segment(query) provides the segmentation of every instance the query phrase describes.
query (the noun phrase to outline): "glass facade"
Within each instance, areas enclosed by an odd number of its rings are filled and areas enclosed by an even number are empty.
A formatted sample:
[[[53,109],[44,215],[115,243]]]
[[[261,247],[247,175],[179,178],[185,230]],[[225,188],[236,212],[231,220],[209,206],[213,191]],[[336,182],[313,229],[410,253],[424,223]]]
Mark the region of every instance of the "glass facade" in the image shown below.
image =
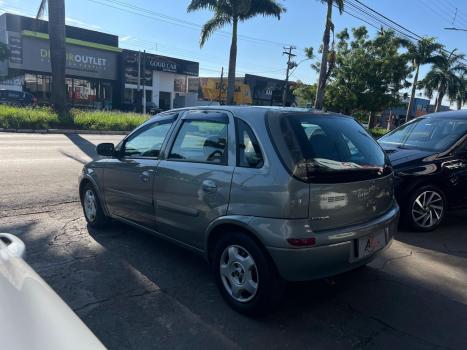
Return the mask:
[[[112,109],[112,92],[113,88],[111,82],[91,79],[72,78],[68,77],[66,81],[67,102],[73,107],[100,109]],[[46,105],[50,104],[52,79],[49,75],[25,73],[24,90],[33,94],[38,100],[38,104]]]

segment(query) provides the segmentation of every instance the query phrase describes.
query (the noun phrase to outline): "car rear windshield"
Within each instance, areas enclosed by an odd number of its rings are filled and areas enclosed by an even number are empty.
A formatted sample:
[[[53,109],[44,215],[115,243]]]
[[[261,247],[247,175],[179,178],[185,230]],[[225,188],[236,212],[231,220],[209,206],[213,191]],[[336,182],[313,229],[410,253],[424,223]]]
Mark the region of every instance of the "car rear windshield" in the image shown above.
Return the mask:
[[[360,181],[384,176],[392,172],[385,153],[368,132],[352,118],[335,115],[321,115],[302,113],[300,114],[270,114],[267,118],[267,125],[272,139],[286,168],[296,177],[306,182],[323,182],[328,183]]]
[[[404,125],[379,139],[380,143],[386,146],[405,149],[418,149],[427,151],[438,152],[445,151],[459,140],[463,136],[467,133],[467,120],[463,119],[449,119],[440,117],[436,118],[426,117],[428,118],[419,118],[410,123]]]

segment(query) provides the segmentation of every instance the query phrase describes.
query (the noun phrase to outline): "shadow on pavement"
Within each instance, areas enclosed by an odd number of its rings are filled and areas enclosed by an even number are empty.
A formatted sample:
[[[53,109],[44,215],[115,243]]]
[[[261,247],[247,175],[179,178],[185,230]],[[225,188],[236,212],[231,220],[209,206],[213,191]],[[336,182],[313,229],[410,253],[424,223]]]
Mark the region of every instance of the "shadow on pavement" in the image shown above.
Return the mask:
[[[234,340],[240,347],[249,348],[269,347],[274,348],[391,348],[408,349],[459,348],[467,346],[467,337],[462,326],[467,323],[467,306],[433,290],[429,284],[424,285],[406,276],[404,268],[390,274],[380,269],[367,267],[329,279],[289,285],[283,304],[274,312],[260,319],[249,319],[232,311],[220,297],[206,263],[196,255],[162,240],[124,225],[119,225],[107,231],[88,230],[92,237],[109,251],[127,261],[137,270],[160,287],[162,291],[182,304],[208,324],[220,330],[229,338]]]
[[[402,231],[397,234],[396,239],[402,242],[422,248],[436,251],[442,253],[467,258],[467,210],[448,213],[445,221],[439,228],[432,232],[422,233],[424,232],[416,232]]]
[[[89,157],[94,160],[98,158],[98,156],[96,152],[96,145],[82,137],[81,135],[77,134],[65,134],[67,138]],[[83,162],[81,160],[77,159],[76,158],[64,153],[65,155],[81,162]]]

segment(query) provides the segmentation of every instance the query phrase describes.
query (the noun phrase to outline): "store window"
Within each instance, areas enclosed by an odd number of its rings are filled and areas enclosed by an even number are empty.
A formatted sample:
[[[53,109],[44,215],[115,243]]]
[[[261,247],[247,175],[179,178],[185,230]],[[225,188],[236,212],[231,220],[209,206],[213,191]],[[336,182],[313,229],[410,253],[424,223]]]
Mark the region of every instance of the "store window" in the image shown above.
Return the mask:
[[[24,85],[25,91],[32,93],[37,99],[39,104],[48,104],[50,100],[51,96],[51,77],[46,75],[34,74],[30,74],[25,74]]]
[[[65,83],[67,97],[67,101],[70,105],[78,107],[100,109],[112,109],[112,83],[103,81],[72,78],[67,77]],[[38,100],[38,104],[50,104],[51,98],[52,78],[48,75],[35,74],[25,73],[24,86],[25,91],[32,93]]]

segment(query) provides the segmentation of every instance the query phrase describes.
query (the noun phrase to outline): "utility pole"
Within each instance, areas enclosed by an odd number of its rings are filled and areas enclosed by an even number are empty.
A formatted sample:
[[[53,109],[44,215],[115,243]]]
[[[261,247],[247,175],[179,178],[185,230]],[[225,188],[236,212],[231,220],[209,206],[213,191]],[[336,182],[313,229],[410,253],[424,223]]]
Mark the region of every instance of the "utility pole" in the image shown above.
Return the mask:
[[[140,81],[141,83],[141,53],[142,52],[138,51],[138,71],[137,88],[137,92],[136,105],[137,111],[139,114],[141,102]]]
[[[143,95],[142,99],[143,107],[143,114],[146,114],[146,93],[145,89],[146,79],[146,71],[145,67],[146,57],[146,52],[144,49],[143,56],[143,69],[142,67],[143,73]]]
[[[297,66],[296,62],[292,61],[292,58],[297,56],[291,52],[297,48],[294,46],[290,46],[288,47],[284,47],[283,55],[287,55],[288,57],[286,75],[283,92],[283,106],[285,107],[287,103],[287,99],[289,87],[289,79],[290,69],[291,69]]]
[[[220,82],[219,87],[219,103],[221,103],[222,96],[223,82],[224,71],[224,67],[222,67],[221,74]]]

